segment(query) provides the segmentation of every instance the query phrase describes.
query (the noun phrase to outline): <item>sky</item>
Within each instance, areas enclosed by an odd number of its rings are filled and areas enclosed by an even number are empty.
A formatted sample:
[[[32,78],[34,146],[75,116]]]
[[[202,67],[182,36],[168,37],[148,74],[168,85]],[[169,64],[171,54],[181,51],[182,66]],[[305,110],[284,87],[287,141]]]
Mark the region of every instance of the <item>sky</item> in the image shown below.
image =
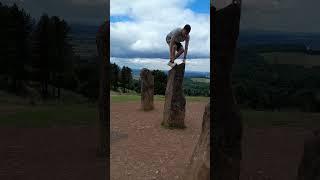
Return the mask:
[[[190,39],[188,51],[188,58],[208,58],[210,51],[210,5],[208,0],[172,0],[168,1],[160,0],[137,0],[133,1],[121,0],[110,0],[110,20],[111,56],[116,57],[122,57],[126,58],[130,57],[134,58],[138,57],[143,58],[169,58],[169,49],[165,39],[166,35],[172,30],[179,27],[182,28],[186,23],[191,25]]]
[[[320,4],[320,0],[243,0],[242,8],[241,29],[270,30],[289,32],[295,31],[304,32],[320,32],[320,23],[318,23],[320,14],[319,8]],[[33,17],[38,17],[45,12],[51,15],[61,16],[68,21],[72,22],[88,24],[100,24],[108,13],[109,9],[108,2],[109,0],[0,0],[1,3],[10,4],[14,2],[19,4],[25,8]],[[210,0],[180,0],[181,4],[184,5],[184,9],[188,8],[195,12],[199,12],[206,13],[210,11],[206,8]],[[213,0],[215,5],[221,7],[228,5],[233,0]],[[113,1],[125,2],[124,0],[111,0],[111,3],[115,3]],[[168,2],[164,0],[163,1],[168,4],[172,4],[171,0]],[[153,0],[143,0],[146,2],[153,2]],[[158,12],[161,7],[161,6],[155,8]],[[140,0],[130,0],[135,2]],[[178,2],[177,0],[173,0],[173,2]]]
[[[319,21],[320,13],[319,9],[320,5],[320,0],[242,0],[241,24],[240,26],[241,30],[256,30],[290,32],[316,33],[320,33],[320,25]],[[218,10],[230,4],[232,0],[214,0],[214,4]]]
[[[66,20],[67,22],[72,23],[94,25],[98,25],[102,23],[105,19],[109,8],[107,0],[0,0],[1,3],[6,4],[11,4],[15,3],[22,7],[34,18],[38,19],[43,13],[47,13],[50,16],[58,16]]]
[[[107,14],[111,13],[111,56],[115,57],[132,58],[152,58],[155,60],[161,58],[168,58],[168,47],[165,41],[166,34],[175,27],[181,27],[187,23],[192,26],[190,43],[189,48],[189,57],[191,62],[195,59],[208,59],[210,50],[209,40],[210,36],[209,13],[209,0],[172,0],[168,1],[162,0],[110,0],[110,8],[107,0],[4,0],[0,0],[1,3],[10,4],[14,2],[23,7],[33,17],[38,18],[41,14],[45,13],[62,17],[70,23],[75,23],[91,25],[99,25],[105,18]],[[302,32],[320,33],[320,28],[319,18],[320,16],[320,0],[243,0],[242,7],[240,30],[262,31]],[[231,3],[232,0],[212,0],[218,8],[222,8]]]

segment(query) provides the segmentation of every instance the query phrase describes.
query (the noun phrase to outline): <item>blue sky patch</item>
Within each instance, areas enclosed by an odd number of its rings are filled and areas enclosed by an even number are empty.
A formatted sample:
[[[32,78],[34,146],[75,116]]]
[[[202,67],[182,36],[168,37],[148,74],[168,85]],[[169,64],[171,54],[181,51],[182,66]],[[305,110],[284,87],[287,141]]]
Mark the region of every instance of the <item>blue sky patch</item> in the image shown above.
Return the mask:
[[[118,22],[131,21],[132,19],[130,17],[126,16],[110,16],[110,21],[113,22]]]
[[[210,12],[210,0],[195,0],[186,7],[197,13],[202,13],[209,14]]]

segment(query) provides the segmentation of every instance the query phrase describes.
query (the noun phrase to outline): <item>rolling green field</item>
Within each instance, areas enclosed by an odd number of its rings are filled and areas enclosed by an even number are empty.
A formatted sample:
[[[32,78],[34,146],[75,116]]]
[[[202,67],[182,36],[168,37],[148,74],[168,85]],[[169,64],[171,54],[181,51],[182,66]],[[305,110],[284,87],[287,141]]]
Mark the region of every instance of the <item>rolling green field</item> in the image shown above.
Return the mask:
[[[191,78],[192,81],[197,82],[210,83],[210,79],[206,78]]]
[[[320,66],[320,55],[310,55],[302,53],[278,52],[273,52],[271,53],[265,53],[261,54],[267,62],[275,64],[288,64],[301,65],[307,67]]]

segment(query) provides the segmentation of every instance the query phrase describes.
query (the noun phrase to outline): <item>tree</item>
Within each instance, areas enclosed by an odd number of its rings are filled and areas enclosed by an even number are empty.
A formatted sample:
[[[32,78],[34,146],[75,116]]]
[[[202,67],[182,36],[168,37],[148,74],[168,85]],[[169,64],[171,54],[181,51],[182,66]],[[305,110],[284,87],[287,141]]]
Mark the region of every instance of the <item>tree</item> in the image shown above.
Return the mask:
[[[132,79],[132,71],[129,67],[123,66],[121,70],[120,81],[121,87],[123,88],[123,92],[126,92],[126,89],[129,89],[130,85],[131,87]]]
[[[65,80],[67,79],[72,81],[74,80],[73,65],[73,56],[74,56],[69,36],[70,28],[67,23],[63,20],[56,16],[50,17],[46,14],[43,14],[40,19],[37,25],[33,35],[33,61],[32,65],[35,70],[35,74],[40,77],[39,81],[41,82],[41,90],[43,98],[47,98],[49,96],[48,87],[49,83],[58,87],[58,97],[60,97],[60,89],[63,85],[74,84],[70,82],[66,83],[62,82],[63,78]],[[55,87],[53,87],[53,96],[55,96]]]
[[[47,98],[49,94],[48,93],[48,87],[50,74],[51,70],[50,63],[50,42],[49,38],[50,20],[49,16],[47,14],[43,14],[40,18],[39,22],[37,24],[33,37],[33,62],[32,64],[36,74],[38,74],[34,77],[39,77],[40,82],[41,86],[41,93],[43,98]]]
[[[166,86],[167,78],[167,74],[164,72],[160,70],[153,70],[152,73],[154,77],[154,94],[163,95],[165,95]]]
[[[110,81],[113,90],[117,91],[119,86],[119,80],[120,72],[120,68],[117,64],[113,63],[112,65],[111,63],[110,69],[111,67],[110,76],[110,80],[111,82]]]
[[[0,5],[0,18],[2,26],[0,32],[0,36],[1,40],[0,45],[1,53],[0,58],[2,67],[0,72],[6,75],[8,80],[10,79],[11,90],[17,94],[21,93],[21,90],[24,90],[22,85],[25,80],[27,80],[27,74],[26,67],[30,60],[30,51],[29,47],[30,39],[30,33],[33,26],[31,17],[23,9],[19,9],[15,3],[12,7],[4,6]]]

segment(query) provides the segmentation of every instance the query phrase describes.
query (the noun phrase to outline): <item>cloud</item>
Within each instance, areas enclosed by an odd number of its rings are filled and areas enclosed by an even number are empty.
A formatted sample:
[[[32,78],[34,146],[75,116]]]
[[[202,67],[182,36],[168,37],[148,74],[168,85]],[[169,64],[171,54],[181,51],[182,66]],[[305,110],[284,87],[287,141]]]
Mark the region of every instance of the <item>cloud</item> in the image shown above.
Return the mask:
[[[178,0],[165,1],[161,0],[138,0],[134,1],[112,0],[110,5],[111,9],[110,10],[111,16],[124,16],[129,17],[130,21],[111,22],[110,26],[111,46],[111,56],[122,56],[129,55],[138,57],[140,55],[145,56],[157,54],[168,57],[169,50],[165,40],[166,35],[173,29],[177,27],[182,27],[186,24],[190,24],[192,27],[190,34],[190,41],[188,54],[192,57],[209,57],[210,47],[210,18],[209,14],[202,14],[196,13],[185,7],[193,1],[189,0],[184,1]]]
[[[120,67],[125,66],[129,67],[133,69],[141,69],[142,67],[147,68],[153,70],[159,69],[160,70],[170,70],[171,68],[167,65],[168,61],[167,59],[157,58],[123,58],[111,57],[110,62],[115,63],[120,66]],[[209,59],[202,59],[198,58],[200,59],[191,59],[187,60],[186,65],[186,71],[211,72],[210,71],[210,63]],[[176,63],[181,63],[182,61],[177,59]]]
[[[320,1],[316,0],[307,0],[303,1],[299,0],[272,0],[268,1],[250,0],[244,0],[242,6],[241,28],[244,29],[271,30],[277,31],[292,32],[320,32],[320,24],[316,23],[319,18],[319,11]]]
[[[107,0],[54,0],[56,1],[48,0],[23,0],[25,1],[17,0],[5,0],[1,1],[6,4],[10,4],[17,3],[19,6],[25,8],[26,12],[30,13],[33,18],[39,18],[44,12],[51,16],[57,16],[61,17],[66,20],[70,23],[76,23],[97,25],[101,24],[104,20],[109,11],[109,4]]]

